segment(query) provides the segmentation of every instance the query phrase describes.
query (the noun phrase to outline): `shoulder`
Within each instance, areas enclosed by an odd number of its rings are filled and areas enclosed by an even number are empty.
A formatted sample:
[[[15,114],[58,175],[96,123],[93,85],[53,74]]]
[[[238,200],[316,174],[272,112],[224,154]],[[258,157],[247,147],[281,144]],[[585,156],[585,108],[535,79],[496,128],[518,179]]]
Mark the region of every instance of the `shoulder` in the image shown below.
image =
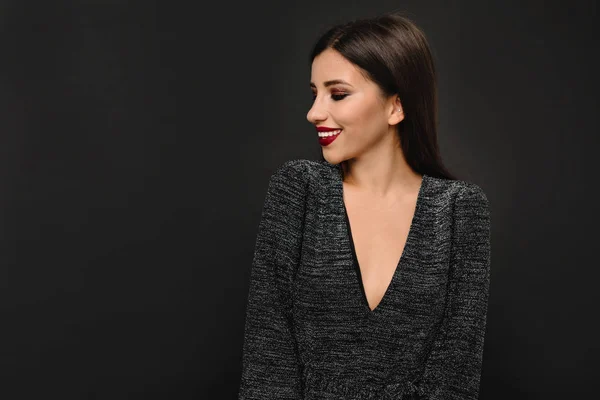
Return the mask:
[[[487,196],[482,188],[478,185],[472,182],[464,181],[459,181],[459,191],[456,202],[459,207],[466,207],[479,209],[487,212],[489,207],[489,202]]]
[[[314,161],[310,160],[302,159],[292,159],[284,162],[276,167],[273,176],[282,176],[286,177],[293,176],[303,175],[308,169]]]
[[[338,166],[329,163],[325,161],[304,159],[290,159],[277,166],[270,179],[283,183],[287,182],[289,183],[302,184],[306,187],[310,184],[316,181],[320,181],[336,173]]]
[[[441,203],[449,204],[448,203],[456,205],[460,203],[461,206],[468,202],[471,205],[488,206],[488,199],[483,189],[478,185],[472,182],[464,180],[455,180],[428,176],[430,189],[436,198],[442,198],[446,200]]]
[[[303,159],[292,159],[284,162],[275,167],[269,179],[268,188],[267,192],[270,198],[277,199],[278,203],[284,204],[288,205],[292,203],[299,206],[305,203],[308,197],[315,179],[320,179],[319,176],[322,172],[323,165],[318,161]]]
[[[459,180],[454,181],[455,186],[454,191],[455,193],[452,207],[453,213],[453,219],[456,221],[469,221],[466,225],[469,229],[474,230],[486,228],[489,229],[490,223],[490,208],[487,196],[483,189],[478,185],[472,182]]]
[[[327,163],[326,161],[311,160],[307,159],[292,159],[284,162],[277,167],[275,173],[295,173],[300,172],[313,175],[317,173],[321,173],[326,170],[331,170],[336,168],[338,166]]]

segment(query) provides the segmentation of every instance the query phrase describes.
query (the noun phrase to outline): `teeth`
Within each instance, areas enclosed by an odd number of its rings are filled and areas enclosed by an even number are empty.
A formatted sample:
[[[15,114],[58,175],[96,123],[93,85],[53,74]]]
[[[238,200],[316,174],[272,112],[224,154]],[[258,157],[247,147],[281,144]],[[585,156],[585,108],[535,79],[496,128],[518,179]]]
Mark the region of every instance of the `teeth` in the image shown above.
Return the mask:
[[[341,128],[340,130],[338,130],[327,132],[318,132],[318,136],[321,137],[327,137],[336,135],[340,133],[341,132]]]

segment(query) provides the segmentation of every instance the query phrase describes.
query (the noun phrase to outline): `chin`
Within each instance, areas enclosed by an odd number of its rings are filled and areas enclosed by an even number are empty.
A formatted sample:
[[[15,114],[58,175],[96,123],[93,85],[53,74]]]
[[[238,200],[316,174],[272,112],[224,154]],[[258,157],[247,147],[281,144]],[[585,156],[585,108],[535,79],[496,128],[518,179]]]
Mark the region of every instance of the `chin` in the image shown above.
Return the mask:
[[[323,151],[323,156],[324,160],[331,164],[338,164],[344,161],[344,158],[337,156],[329,154],[325,151]]]

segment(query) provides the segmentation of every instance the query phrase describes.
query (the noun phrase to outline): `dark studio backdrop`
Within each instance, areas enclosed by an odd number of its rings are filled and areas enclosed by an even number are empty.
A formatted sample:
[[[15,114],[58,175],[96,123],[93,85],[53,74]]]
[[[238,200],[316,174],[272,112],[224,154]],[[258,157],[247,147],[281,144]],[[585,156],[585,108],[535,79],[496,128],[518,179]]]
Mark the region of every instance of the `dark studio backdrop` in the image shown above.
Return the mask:
[[[438,66],[440,114],[439,139],[445,163],[461,178],[479,184],[487,194],[492,212],[492,278],[480,398],[485,400],[588,398],[597,391],[600,330],[598,326],[597,198],[598,72],[598,7],[596,1],[452,1],[171,2],[165,1],[13,1],[0,1],[0,310],[0,399],[236,399],[240,376],[244,320],[254,242],[269,176],[284,161],[296,158],[319,159],[320,147],[306,114],[311,104],[309,50],[316,39],[330,24],[395,10],[408,11],[427,34]]]

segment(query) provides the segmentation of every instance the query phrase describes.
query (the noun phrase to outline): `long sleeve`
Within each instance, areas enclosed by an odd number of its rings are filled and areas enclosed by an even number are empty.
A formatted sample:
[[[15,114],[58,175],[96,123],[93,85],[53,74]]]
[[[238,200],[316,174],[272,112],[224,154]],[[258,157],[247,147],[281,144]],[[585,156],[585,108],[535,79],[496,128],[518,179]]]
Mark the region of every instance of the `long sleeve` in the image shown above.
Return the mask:
[[[454,208],[454,224],[451,261],[449,272],[449,288],[446,313],[438,335],[435,339],[424,373],[423,391],[420,398],[428,400],[478,400],[483,358],[484,339],[486,325],[490,279],[491,254],[490,237],[491,232],[489,204],[486,196],[479,186],[469,183],[457,197]]]
[[[303,232],[307,184],[301,167],[295,159],[286,162],[275,171],[270,179],[259,226],[250,278],[250,284],[247,302],[243,349],[242,374],[238,400],[302,399],[301,373],[291,317],[292,295],[292,285],[300,257]]]

